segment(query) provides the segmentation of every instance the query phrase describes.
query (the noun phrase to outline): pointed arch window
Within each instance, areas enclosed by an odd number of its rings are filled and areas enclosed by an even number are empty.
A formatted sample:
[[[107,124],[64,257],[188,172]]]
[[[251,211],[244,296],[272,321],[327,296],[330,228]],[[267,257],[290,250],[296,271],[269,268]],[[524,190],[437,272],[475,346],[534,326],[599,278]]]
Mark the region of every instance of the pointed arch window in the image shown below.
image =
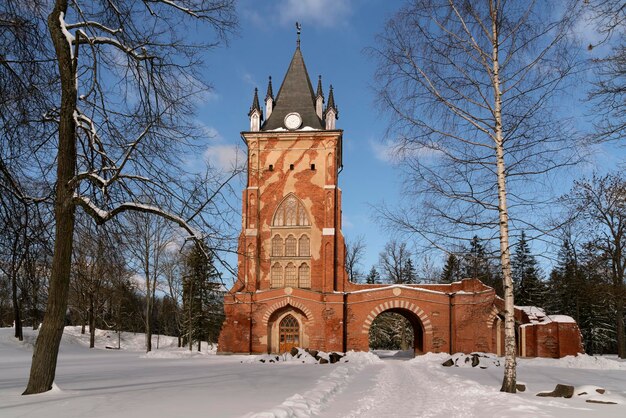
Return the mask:
[[[281,236],[277,234],[273,237],[272,242],[272,256],[277,256],[279,257],[283,255],[283,240]]]
[[[275,263],[272,265],[271,272],[271,287],[274,288],[282,287],[283,285],[283,271],[282,267],[279,263]]]
[[[298,271],[298,275],[299,283],[301,288],[310,288],[311,286],[310,273],[310,268],[307,263],[302,263],[299,268]]]
[[[285,240],[285,256],[290,257],[296,256],[297,255],[296,246],[297,248],[297,243],[296,239],[293,235],[289,235]]]
[[[298,246],[298,255],[301,257],[306,257],[310,256],[310,241],[309,237],[305,234],[306,235],[302,235],[299,239]]]
[[[298,285],[298,280],[296,272],[296,267],[293,263],[289,263],[285,269],[285,286],[288,287],[297,287]]]
[[[272,226],[310,226],[309,218],[306,209],[300,200],[294,194],[289,194],[280,204],[275,213]]]

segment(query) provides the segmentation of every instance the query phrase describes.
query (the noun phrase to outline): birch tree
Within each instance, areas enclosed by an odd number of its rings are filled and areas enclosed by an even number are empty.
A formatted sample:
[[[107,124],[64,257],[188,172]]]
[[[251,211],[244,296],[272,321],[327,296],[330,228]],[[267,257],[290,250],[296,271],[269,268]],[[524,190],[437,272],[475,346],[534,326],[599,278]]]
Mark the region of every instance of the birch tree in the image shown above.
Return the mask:
[[[194,125],[193,101],[209,88],[199,70],[200,53],[222,42],[235,27],[234,0],[109,0],[87,1],[78,0],[28,1],[8,0],[2,4],[2,24],[10,28],[2,42],[2,74],[12,78],[25,94],[14,98],[0,110],[21,110],[22,124],[9,120],[3,124],[3,135],[17,141],[10,146],[13,153],[4,153],[0,170],[5,186],[24,202],[46,201],[53,205],[55,217],[54,248],[46,313],[34,350],[29,381],[24,394],[40,393],[52,389],[67,303],[76,210],[80,208],[98,223],[104,223],[125,212],[136,211],[155,214],[179,225],[192,237],[202,238],[197,230],[200,208],[190,206],[185,193],[183,152],[199,134]],[[38,178],[46,182],[49,191],[41,196],[34,196],[19,186],[19,176],[30,174],[33,168],[40,171]],[[193,43],[185,33],[191,27],[197,27],[206,43]],[[13,157],[22,144],[34,152]],[[28,27],[29,43],[20,39],[23,25]],[[153,203],[147,204],[141,196],[150,196]]]
[[[569,151],[567,124],[554,122],[559,113],[555,97],[575,71],[577,47],[569,30],[576,17],[575,3],[538,1],[523,2],[500,0],[479,1],[455,0],[416,0],[409,2],[389,20],[372,53],[379,63],[376,75],[381,108],[391,115],[389,132],[406,180],[404,194],[410,207],[380,209],[382,216],[398,230],[421,237],[431,245],[445,250],[444,243],[458,242],[475,234],[498,239],[504,293],[505,337],[505,364],[502,391],[514,393],[516,389],[514,308],[510,256],[510,222],[522,224],[531,222],[516,214],[528,213],[543,198],[535,177],[575,162]]]

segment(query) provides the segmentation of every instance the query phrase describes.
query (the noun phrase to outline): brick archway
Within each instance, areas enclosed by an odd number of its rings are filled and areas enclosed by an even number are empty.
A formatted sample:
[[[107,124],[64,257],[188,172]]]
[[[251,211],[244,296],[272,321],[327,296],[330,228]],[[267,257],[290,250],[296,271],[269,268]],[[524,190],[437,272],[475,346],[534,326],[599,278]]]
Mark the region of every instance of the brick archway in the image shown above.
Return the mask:
[[[396,300],[398,299],[386,302],[380,304],[370,311],[362,326],[362,334],[368,334],[372,323],[377,316],[384,311],[393,310],[406,310],[415,314],[419,319],[423,328],[424,334],[432,335],[433,331],[431,321],[423,310],[413,303],[403,300]]]
[[[312,313],[310,309],[303,304],[297,301],[290,297],[285,299],[272,305],[267,309],[262,318],[263,325],[268,325],[270,317],[278,310],[288,306],[298,309],[303,312],[309,324],[314,324],[314,318]]]

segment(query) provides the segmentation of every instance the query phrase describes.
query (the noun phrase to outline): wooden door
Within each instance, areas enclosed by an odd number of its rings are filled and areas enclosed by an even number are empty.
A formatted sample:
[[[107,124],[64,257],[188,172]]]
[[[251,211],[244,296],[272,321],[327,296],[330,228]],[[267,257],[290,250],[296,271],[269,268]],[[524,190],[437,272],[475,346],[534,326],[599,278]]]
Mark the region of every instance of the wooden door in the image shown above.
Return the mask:
[[[280,352],[287,352],[291,350],[291,348],[300,346],[299,335],[299,325],[296,319],[291,315],[286,315],[281,321],[279,325],[279,348]]]

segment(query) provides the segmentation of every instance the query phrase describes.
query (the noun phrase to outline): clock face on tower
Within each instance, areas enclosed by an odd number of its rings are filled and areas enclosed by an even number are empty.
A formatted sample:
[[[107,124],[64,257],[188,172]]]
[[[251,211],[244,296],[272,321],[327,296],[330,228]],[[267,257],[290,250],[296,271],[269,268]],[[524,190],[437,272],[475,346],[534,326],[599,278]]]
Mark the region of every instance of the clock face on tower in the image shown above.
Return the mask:
[[[301,126],[302,122],[302,119],[298,112],[293,112],[288,114],[287,114],[284,119],[284,123],[287,129],[293,130],[297,129]]]

